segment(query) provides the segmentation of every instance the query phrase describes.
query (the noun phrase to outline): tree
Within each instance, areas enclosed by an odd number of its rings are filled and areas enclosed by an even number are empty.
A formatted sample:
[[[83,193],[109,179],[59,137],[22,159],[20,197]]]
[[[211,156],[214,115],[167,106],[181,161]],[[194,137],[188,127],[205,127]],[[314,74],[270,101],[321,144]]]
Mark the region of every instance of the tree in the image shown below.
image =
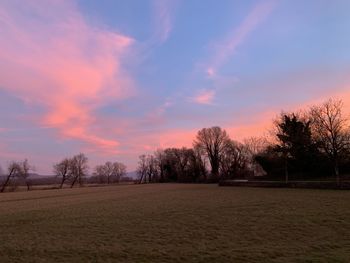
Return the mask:
[[[250,172],[248,167],[251,159],[251,154],[248,148],[244,144],[230,140],[227,144],[221,158],[221,165],[220,169],[222,177],[231,179],[237,177],[246,176]]]
[[[105,175],[107,179],[107,184],[110,184],[111,178],[113,176],[115,168],[113,163],[111,162],[106,162],[104,166]]]
[[[316,153],[316,146],[312,139],[311,127],[310,126],[310,121],[303,119],[294,113],[288,114],[282,113],[280,118],[275,123],[277,130],[276,134],[277,144],[275,147],[275,151],[281,153],[285,163],[285,181],[288,182],[289,171],[288,169],[289,163],[294,163],[294,169],[304,172],[309,164],[312,157],[315,157]]]
[[[100,183],[105,182],[105,179],[107,179],[107,184],[110,184],[111,182],[115,182],[119,183],[121,177],[126,175],[126,167],[123,163],[117,162],[111,163],[113,162],[107,162],[103,165],[96,165],[94,175],[98,177],[100,181]]]
[[[340,160],[349,154],[350,136],[349,128],[348,124],[348,120],[343,116],[342,111],[343,104],[341,100],[334,99],[330,99],[320,105],[314,106],[310,109],[310,114],[312,122],[311,123],[314,134],[321,148],[328,157],[333,164],[333,168],[337,183],[340,183],[340,175],[339,166]]]
[[[84,177],[87,175],[88,171],[88,159],[83,153],[79,153],[81,154],[76,155],[71,159],[70,166],[70,171],[72,179],[71,187],[72,189],[77,181],[78,181],[79,185],[82,186]]]
[[[105,183],[106,175],[107,174],[105,165],[98,165],[94,168],[94,172],[93,175],[97,177],[99,183]]]
[[[166,157],[165,153],[162,149],[158,149],[154,154],[154,155],[156,159],[156,165],[159,167],[157,168],[159,175],[159,182],[165,182],[165,173]]]
[[[30,189],[31,181],[30,183],[29,176],[30,175],[29,172],[30,170],[34,171],[35,169],[34,167],[30,165],[27,159],[25,159],[21,164],[21,173],[20,171],[19,175],[24,181],[27,187],[28,192]]]
[[[263,137],[249,137],[251,138],[247,138],[243,141],[245,145],[251,153],[252,155],[256,155],[264,151],[269,145],[269,143],[267,139]]]
[[[71,174],[70,175],[70,171],[71,159],[67,158],[65,158],[60,162],[58,163],[53,165],[53,169],[54,173],[57,177],[61,177],[61,182],[59,188],[62,188],[64,183],[68,180]]]
[[[146,179],[149,183],[153,182],[158,179],[158,167],[156,158],[152,155],[148,155],[146,158],[146,175],[148,179]]]
[[[30,184],[28,179],[29,175],[29,171],[34,169],[34,168],[30,166],[28,161],[27,159],[21,162],[13,161],[8,165],[8,172],[5,181],[2,186],[0,192],[4,192],[6,188],[12,179],[23,179],[27,187],[27,190],[30,190]]]
[[[121,178],[126,175],[126,168],[127,168],[125,164],[118,162],[114,162],[113,165],[112,175],[114,178],[115,182],[119,183]]]
[[[139,182],[140,184],[144,181],[142,180],[147,180],[145,179],[147,172],[147,162],[146,155],[140,155],[139,158],[138,166],[137,171],[138,176],[139,174]]]
[[[206,159],[204,158],[203,157],[198,149],[194,148],[195,149],[190,149],[192,150],[192,154],[190,159],[192,172],[192,176],[193,182],[197,182],[197,180],[201,180],[202,182],[206,182],[207,180],[207,173],[208,175]]]
[[[225,130],[223,130],[219,127],[212,127],[210,128],[204,128],[198,132],[195,140],[193,144],[195,149],[196,147],[200,152],[206,156],[209,160],[211,167],[211,174],[214,180],[219,180],[219,174],[220,162],[222,155],[230,140]]]

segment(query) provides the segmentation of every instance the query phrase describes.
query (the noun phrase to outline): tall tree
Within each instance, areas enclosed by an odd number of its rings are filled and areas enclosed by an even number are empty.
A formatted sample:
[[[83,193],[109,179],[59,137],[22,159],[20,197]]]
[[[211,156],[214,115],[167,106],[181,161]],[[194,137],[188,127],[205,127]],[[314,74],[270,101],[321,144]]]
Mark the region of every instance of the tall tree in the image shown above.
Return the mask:
[[[223,153],[221,160],[221,165],[220,169],[222,177],[232,179],[230,178],[245,176],[249,174],[248,169],[249,163],[251,159],[251,154],[247,146],[241,143],[231,140],[227,144]]]
[[[348,119],[343,116],[342,111],[343,104],[341,100],[334,99],[330,99],[320,105],[314,106],[310,109],[310,113],[312,120],[312,127],[316,138],[325,154],[329,157],[330,160],[333,164],[333,168],[337,183],[340,183],[340,175],[339,166],[340,160],[349,154],[350,136],[349,128]]]
[[[72,176],[72,180],[71,187],[72,189],[77,181],[78,181],[79,185],[82,186],[84,178],[87,175],[88,171],[88,158],[83,153],[79,153],[81,154],[76,155],[72,158],[70,168],[70,172]]]
[[[106,176],[107,178],[106,174],[108,174],[108,171],[106,171],[106,167],[103,163],[103,165],[99,165],[95,166],[94,170],[93,175],[97,177],[99,183],[105,183],[106,181]]]
[[[210,128],[204,128],[198,132],[195,140],[193,144],[195,148],[199,149],[209,160],[211,167],[211,173],[214,180],[219,180],[219,174],[220,162],[222,155],[230,140],[225,130],[223,130],[219,127],[212,127]]]
[[[165,153],[162,149],[158,149],[154,154],[154,155],[156,159],[156,165],[159,167],[157,168],[159,175],[159,182],[165,182],[165,175],[166,157]]]
[[[125,164],[118,162],[114,162],[113,165],[113,170],[112,175],[114,178],[114,182],[119,183],[121,178],[126,175],[126,170],[127,168]]]
[[[27,189],[29,192],[31,183],[29,179],[30,173],[28,172],[36,170],[35,169],[34,167],[30,165],[27,159],[25,159],[21,164],[21,173],[19,175],[24,181],[27,187]]]
[[[139,158],[138,166],[137,171],[138,176],[139,174],[139,184],[141,184],[145,179],[147,172],[147,160],[146,155],[140,155]]]
[[[316,147],[312,139],[311,129],[309,120],[305,120],[300,117],[294,113],[289,114],[281,114],[280,120],[277,120],[276,125],[277,130],[276,137],[278,143],[275,147],[276,151],[281,153],[284,159],[285,163],[285,179],[287,183],[289,173],[288,166],[291,161],[293,163],[295,168],[299,169],[299,171],[304,172],[310,160],[310,157],[314,156]]]
[[[68,180],[70,175],[71,175],[70,172],[71,159],[67,158],[64,158],[62,161],[56,164],[54,164],[53,169],[54,173],[56,176],[61,178],[61,182],[59,188],[63,188],[63,184]]]

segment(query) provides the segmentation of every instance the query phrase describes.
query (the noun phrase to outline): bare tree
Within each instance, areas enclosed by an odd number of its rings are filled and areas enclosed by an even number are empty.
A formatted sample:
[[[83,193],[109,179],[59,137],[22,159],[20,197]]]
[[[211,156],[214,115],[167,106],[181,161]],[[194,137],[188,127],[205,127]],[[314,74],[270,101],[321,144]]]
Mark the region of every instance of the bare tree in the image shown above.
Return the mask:
[[[343,116],[342,111],[343,104],[341,100],[335,99],[330,99],[321,105],[313,106],[310,111],[312,129],[316,139],[322,148],[324,152],[329,158],[333,164],[334,173],[336,177],[337,183],[340,183],[339,162],[344,155],[348,154],[350,141],[349,131],[348,120]]]
[[[105,165],[97,165],[94,169],[94,170],[93,174],[98,178],[98,182],[101,183],[105,183],[106,175],[107,174]]]
[[[8,172],[5,181],[2,186],[0,192],[4,192],[6,188],[12,179],[23,179],[27,187],[27,190],[30,190],[30,183],[28,179],[30,174],[29,175],[29,171],[34,169],[34,168],[30,166],[28,160],[25,160],[21,162],[13,161],[8,165]]]
[[[3,192],[4,192],[11,179],[18,175],[18,174],[20,171],[20,164],[18,162],[14,161],[12,161],[8,166],[7,171],[8,169],[8,172],[5,181],[2,186],[0,191]]]
[[[115,172],[115,165],[111,162],[106,162],[104,166],[105,175],[107,179],[107,184],[110,184],[111,178]]]
[[[139,155],[139,160],[138,165],[137,172],[139,176],[139,183],[141,184],[145,179],[147,172],[147,160],[146,155],[141,155],[140,157]]]
[[[63,188],[63,184],[68,180],[71,174],[70,175],[70,171],[71,159],[67,158],[65,158],[60,162],[58,163],[53,165],[53,171],[56,176],[61,178],[61,182],[59,188]]]
[[[245,176],[249,175],[249,166],[251,158],[251,154],[247,146],[241,143],[231,140],[227,145],[222,155],[221,162],[221,166],[220,168],[222,176],[227,178],[231,178]]]
[[[112,174],[115,179],[116,182],[119,183],[121,178],[125,176],[126,174],[126,169],[127,169],[126,165],[120,162],[114,162],[113,165],[113,172]]]
[[[195,140],[193,144],[195,148],[199,149],[202,154],[206,155],[209,160],[211,167],[211,173],[214,179],[218,180],[219,176],[220,160],[225,149],[225,148],[230,140],[225,130],[223,130],[219,127],[213,127],[209,128],[204,128],[198,132]]]
[[[72,179],[71,188],[73,188],[77,180],[80,186],[83,184],[83,180],[86,175],[87,175],[88,169],[88,159],[83,153],[79,153],[81,154],[76,155],[71,159],[70,166],[70,171]]]
[[[156,181],[158,176],[158,167],[156,158],[152,155],[148,155],[146,158],[146,171],[147,179],[149,183]]]
[[[121,177],[126,175],[126,167],[123,163],[117,162],[111,163],[113,162],[107,162],[103,165],[96,165],[94,175],[100,178],[100,182],[106,181],[104,180],[107,179],[107,184],[109,184],[113,182],[119,183],[121,178]]]
[[[34,167],[30,165],[27,159],[25,159],[21,164],[21,173],[19,175],[24,181],[27,187],[28,192],[30,189],[31,183],[29,179],[29,171],[34,171],[35,169]]]
[[[265,150],[269,145],[269,144],[268,140],[264,137],[251,137],[243,140],[243,142],[248,149],[251,153],[252,155],[256,155]]]
[[[159,182],[164,182],[165,180],[165,171],[166,159],[166,155],[162,149],[158,149],[154,154],[154,155],[156,159],[156,163],[158,167],[159,178]]]

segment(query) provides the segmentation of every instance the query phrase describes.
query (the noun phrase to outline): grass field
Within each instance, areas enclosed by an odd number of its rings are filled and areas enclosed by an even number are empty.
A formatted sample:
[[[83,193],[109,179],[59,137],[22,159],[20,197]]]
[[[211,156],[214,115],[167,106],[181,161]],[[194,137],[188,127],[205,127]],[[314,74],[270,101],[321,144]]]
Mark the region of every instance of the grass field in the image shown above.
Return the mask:
[[[214,185],[153,184],[155,185],[131,185],[73,189],[51,190],[0,194],[0,262],[350,262],[350,191],[291,189],[275,189],[232,187],[219,187]]]

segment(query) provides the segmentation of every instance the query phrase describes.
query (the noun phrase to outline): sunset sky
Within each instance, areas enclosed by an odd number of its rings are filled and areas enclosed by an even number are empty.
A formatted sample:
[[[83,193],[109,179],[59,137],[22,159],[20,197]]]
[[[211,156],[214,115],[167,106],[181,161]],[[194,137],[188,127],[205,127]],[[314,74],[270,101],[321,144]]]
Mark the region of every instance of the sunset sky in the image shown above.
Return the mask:
[[[39,174],[52,174],[52,164],[67,156],[83,152],[89,157],[91,167],[104,161],[120,161],[125,163],[130,171],[135,169],[139,154],[154,152],[156,148],[190,146],[198,129],[217,125],[225,128],[233,139],[240,140],[246,137],[264,135],[274,117],[282,110],[295,110],[331,97],[343,98],[346,112],[350,112],[350,0],[265,0],[261,1],[249,0],[127,0],[0,0],[0,164],[4,168],[9,161],[27,158]]]

